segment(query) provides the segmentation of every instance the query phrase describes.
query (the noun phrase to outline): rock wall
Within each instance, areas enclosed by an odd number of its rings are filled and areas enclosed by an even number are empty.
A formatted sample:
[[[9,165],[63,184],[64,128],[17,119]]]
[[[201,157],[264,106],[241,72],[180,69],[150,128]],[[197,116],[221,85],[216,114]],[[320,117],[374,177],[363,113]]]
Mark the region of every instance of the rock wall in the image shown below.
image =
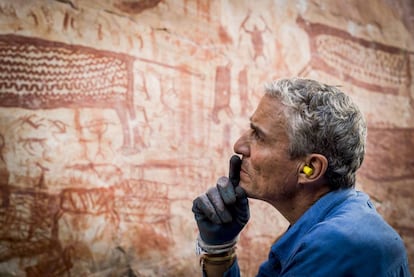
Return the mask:
[[[0,2],[0,276],[197,276],[199,271],[193,249],[197,232],[191,211],[192,199],[214,183],[217,177],[225,174],[233,144],[241,133],[248,128],[248,120],[262,94],[264,82],[283,77],[301,75],[340,86],[355,99],[366,116],[369,128],[367,156],[358,177],[358,185],[373,197],[379,210],[405,241],[410,257],[414,262],[414,166],[412,159],[414,152],[414,87],[412,79],[414,71],[414,5],[411,0],[323,1],[154,0],[150,1],[16,0]],[[252,219],[243,234],[239,248],[239,259],[244,276],[254,276],[272,241],[286,229],[287,221],[266,204],[252,201]]]

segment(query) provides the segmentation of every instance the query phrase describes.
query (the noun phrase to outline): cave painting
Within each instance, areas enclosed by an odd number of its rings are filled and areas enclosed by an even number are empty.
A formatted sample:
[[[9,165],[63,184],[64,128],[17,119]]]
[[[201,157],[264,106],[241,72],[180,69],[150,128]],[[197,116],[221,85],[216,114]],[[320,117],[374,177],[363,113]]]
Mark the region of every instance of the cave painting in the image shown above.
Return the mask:
[[[127,55],[80,46],[8,34],[10,35],[0,35],[0,107],[8,107],[32,109],[80,108],[84,107],[107,109],[114,109],[117,114],[122,125],[123,139],[123,152],[135,152],[143,143],[135,123],[136,117],[134,108],[133,89],[133,66],[134,58]]]
[[[131,178],[127,168],[133,166],[119,158],[136,152],[143,143],[135,124],[136,118],[133,102],[133,59],[126,55],[84,47],[13,35],[1,35],[0,40],[0,106],[4,115],[11,111],[2,121],[0,132],[0,272],[13,272],[21,276],[69,276],[80,273],[88,274],[101,271],[114,264],[128,269],[130,256],[146,261],[154,259],[154,254],[167,256],[171,245],[170,206],[167,184],[142,178]]]
[[[232,111],[230,106],[231,88],[231,62],[226,65],[222,66],[217,66],[215,74],[214,101],[214,106],[212,112],[212,116],[213,122],[217,124],[220,122],[219,117],[219,112],[222,111],[226,112],[227,115],[230,116],[232,115]]]
[[[241,115],[246,117],[248,113],[250,108],[251,108],[249,104],[249,90],[248,75],[248,71],[247,66],[243,66],[245,67],[239,72],[238,77],[238,84],[240,103],[240,107]]]
[[[0,263],[7,262],[11,268],[14,262],[23,265],[26,276],[60,276],[64,273],[69,273],[75,263],[81,260],[96,263],[110,259],[110,257],[98,257],[107,255],[118,248],[124,251],[134,251],[141,257],[145,257],[156,248],[158,252],[166,252],[171,245],[169,238],[171,236],[169,218],[170,210],[167,198],[167,185],[143,180],[129,180],[108,188],[82,189],[65,189],[56,194],[43,192],[33,189],[24,189],[8,186],[0,186],[0,242],[1,246],[0,257]],[[96,247],[102,251],[96,251]]]
[[[326,73],[350,82],[354,85],[372,91],[393,94],[398,94],[402,87],[408,91],[412,82],[411,78],[410,59],[414,58],[413,53],[403,49],[355,37],[345,31],[322,24],[309,22],[301,17],[297,17],[297,22],[309,35],[311,58],[308,64],[303,68],[299,74],[306,76],[310,70],[320,70]]]
[[[265,59],[266,60],[265,54],[264,51],[264,43],[263,34],[267,31],[271,33],[271,31],[267,25],[266,22],[262,16],[259,17],[260,21],[256,22],[253,23],[253,20],[251,16],[251,12],[248,12],[248,13],[243,21],[240,26],[240,30],[242,30],[250,36],[251,44],[253,48],[253,61],[255,61],[259,58],[261,57]],[[261,22],[263,26],[259,28],[259,26]],[[248,23],[249,23],[253,25],[248,27]]]
[[[167,184],[143,179],[126,178],[122,167],[114,163],[116,153],[111,144],[115,122],[111,122],[111,115],[89,114],[85,111],[84,117],[75,112],[69,111],[73,116],[60,119],[55,114],[42,117],[40,113],[29,113],[17,118],[1,134],[1,176],[8,176],[0,185],[0,265],[7,265],[9,270],[23,270],[27,276],[56,276],[89,270],[103,261],[113,262],[114,251],[126,256],[133,252],[136,257],[144,258],[155,249],[164,254],[171,247],[170,207]],[[82,263],[86,263],[86,269],[79,268]]]

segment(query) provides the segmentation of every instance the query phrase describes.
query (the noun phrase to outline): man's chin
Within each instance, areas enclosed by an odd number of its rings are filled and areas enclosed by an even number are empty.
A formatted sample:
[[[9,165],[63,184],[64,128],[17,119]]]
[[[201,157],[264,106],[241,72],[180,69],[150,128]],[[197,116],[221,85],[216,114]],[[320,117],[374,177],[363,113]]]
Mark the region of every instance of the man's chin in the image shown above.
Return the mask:
[[[257,199],[255,200],[259,199],[253,194],[249,193],[246,192],[247,197],[251,199]]]
[[[248,186],[242,182],[240,182],[239,185],[239,187],[243,190],[245,195],[249,198],[255,198],[250,191]]]

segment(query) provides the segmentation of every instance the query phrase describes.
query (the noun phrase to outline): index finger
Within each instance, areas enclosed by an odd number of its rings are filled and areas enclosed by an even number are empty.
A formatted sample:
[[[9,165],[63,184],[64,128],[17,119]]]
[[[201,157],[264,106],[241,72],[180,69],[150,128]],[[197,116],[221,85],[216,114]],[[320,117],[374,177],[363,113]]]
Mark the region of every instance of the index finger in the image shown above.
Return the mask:
[[[240,179],[241,161],[241,160],[238,155],[233,155],[230,160],[229,173],[229,179],[232,184],[234,187],[238,186]]]

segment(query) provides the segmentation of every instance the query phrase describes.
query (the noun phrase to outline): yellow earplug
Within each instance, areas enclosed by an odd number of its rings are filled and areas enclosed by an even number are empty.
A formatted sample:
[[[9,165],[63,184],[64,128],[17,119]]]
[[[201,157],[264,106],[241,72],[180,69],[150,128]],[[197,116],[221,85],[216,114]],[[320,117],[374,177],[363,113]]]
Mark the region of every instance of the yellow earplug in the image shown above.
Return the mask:
[[[307,176],[311,176],[313,172],[313,169],[310,167],[306,165],[303,167],[303,171]]]

